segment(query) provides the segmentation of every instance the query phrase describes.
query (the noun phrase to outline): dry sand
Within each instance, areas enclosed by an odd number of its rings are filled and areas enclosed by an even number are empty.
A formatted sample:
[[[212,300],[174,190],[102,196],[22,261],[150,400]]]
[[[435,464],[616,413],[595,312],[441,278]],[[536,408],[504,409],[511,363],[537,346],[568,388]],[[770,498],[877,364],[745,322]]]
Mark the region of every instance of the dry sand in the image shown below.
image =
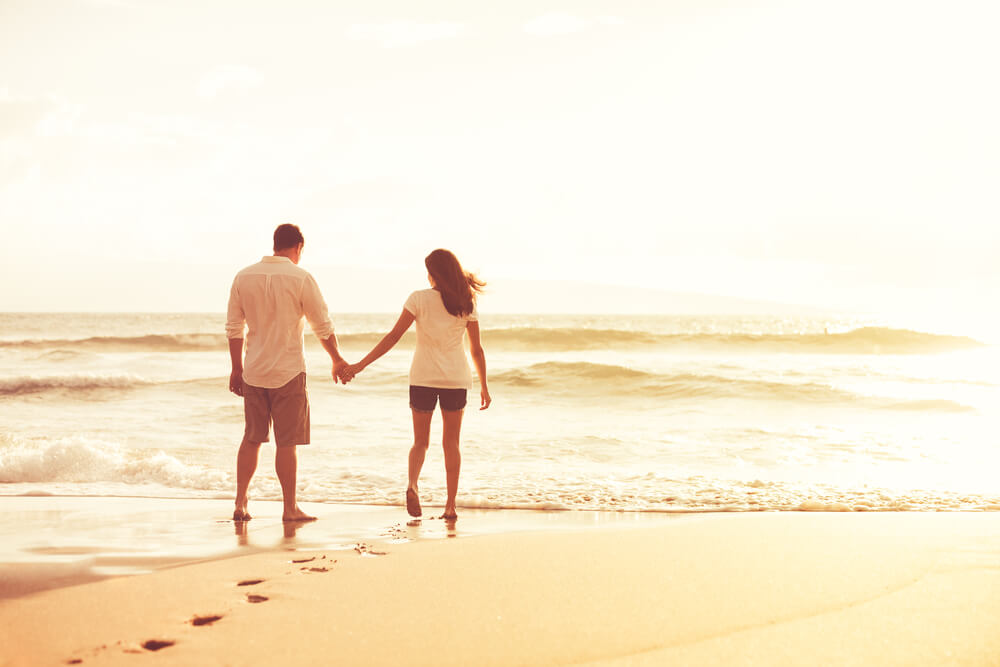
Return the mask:
[[[648,664],[659,665],[1000,665],[1000,513],[900,513],[884,514],[768,513],[702,516],[650,527],[611,527],[489,535],[388,546],[385,556],[327,549],[309,553],[278,550],[69,587],[0,602],[0,665],[84,664],[273,665],[311,664],[390,665]],[[150,639],[174,643],[155,652],[141,646]],[[193,625],[194,617],[220,616],[215,622]]]

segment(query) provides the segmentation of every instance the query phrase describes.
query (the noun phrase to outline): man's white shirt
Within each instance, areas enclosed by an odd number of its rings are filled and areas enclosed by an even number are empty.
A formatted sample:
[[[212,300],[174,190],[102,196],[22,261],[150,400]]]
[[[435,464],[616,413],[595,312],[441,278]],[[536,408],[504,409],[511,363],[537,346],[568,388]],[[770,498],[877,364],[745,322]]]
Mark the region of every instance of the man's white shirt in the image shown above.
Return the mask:
[[[262,261],[247,267],[237,274],[232,285],[227,313],[226,334],[229,339],[243,338],[247,329],[243,379],[249,385],[266,388],[276,388],[284,385],[305,370],[303,343],[304,319],[308,321],[315,335],[323,341],[333,335],[334,331],[326,304],[314,277],[283,256],[264,256]]]

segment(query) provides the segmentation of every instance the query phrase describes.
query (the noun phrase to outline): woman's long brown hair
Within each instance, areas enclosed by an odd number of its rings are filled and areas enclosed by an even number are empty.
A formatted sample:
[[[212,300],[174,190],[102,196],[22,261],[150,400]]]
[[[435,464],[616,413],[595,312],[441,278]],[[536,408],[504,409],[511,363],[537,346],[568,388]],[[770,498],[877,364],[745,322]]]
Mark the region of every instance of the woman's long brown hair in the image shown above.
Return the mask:
[[[435,249],[425,259],[425,265],[435,284],[435,288],[440,292],[446,310],[452,315],[458,317],[466,316],[472,312],[475,306],[476,295],[482,292],[486,284],[471,273],[464,271],[458,260],[453,253],[444,249]]]

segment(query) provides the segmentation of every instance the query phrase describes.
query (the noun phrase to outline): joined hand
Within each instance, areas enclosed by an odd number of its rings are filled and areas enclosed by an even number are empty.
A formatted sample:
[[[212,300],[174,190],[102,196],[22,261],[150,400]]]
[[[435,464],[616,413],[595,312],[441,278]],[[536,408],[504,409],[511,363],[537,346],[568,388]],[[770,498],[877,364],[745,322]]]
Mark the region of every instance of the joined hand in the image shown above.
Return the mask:
[[[354,378],[354,373],[350,372],[350,365],[345,361],[342,361],[334,363],[333,368],[332,375],[335,382],[339,382],[345,384],[349,383]]]
[[[348,364],[345,360],[334,365],[333,373],[335,381],[339,381],[346,384],[352,380],[358,374],[365,368],[360,363],[354,364]]]

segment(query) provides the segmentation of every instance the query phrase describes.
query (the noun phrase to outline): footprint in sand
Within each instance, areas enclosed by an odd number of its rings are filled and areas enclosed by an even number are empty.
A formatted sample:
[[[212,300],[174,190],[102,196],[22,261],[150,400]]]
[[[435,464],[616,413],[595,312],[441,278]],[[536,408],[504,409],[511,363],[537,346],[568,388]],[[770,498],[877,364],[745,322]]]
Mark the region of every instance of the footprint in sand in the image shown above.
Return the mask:
[[[210,625],[223,618],[223,615],[211,615],[201,616],[195,615],[190,622],[192,626],[199,626]]]
[[[260,603],[265,602],[269,600],[269,598],[265,596],[252,594],[247,594],[247,602],[252,603]]]
[[[359,543],[355,545],[354,549],[358,554],[362,555],[375,556],[379,556],[386,555],[387,552],[383,551],[377,551],[373,549],[370,545],[363,543]]]
[[[140,645],[142,649],[153,652],[175,645],[176,641],[161,639],[151,639],[145,641]],[[221,615],[213,615],[201,616],[195,615],[190,622],[194,626],[210,625],[224,617]],[[75,658],[66,660],[66,664],[82,664],[83,660],[79,658]],[[123,652],[135,654],[142,652],[134,648],[125,648]],[[99,650],[106,650],[108,645],[102,645]]]
[[[120,640],[110,647],[106,643],[93,650],[93,654],[97,655],[102,651],[118,648],[127,654],[142,654],[143,650],[154,652],[173,646],[177,643],[173,640],[163,639],[149,639],[137,645]],[[80,658],[72,658],[65,660],[66,664],[81,664],[85,661]]]
[[[236,585],[241,587],[246,586],[251,586],[259,584],[264,582],[264,579],[250,579],[248,580],[241,581]]]
[[[169,640],[151,639],[142,643],[141,647],[149,651],[157,651],[174,645],[176,641]]]

